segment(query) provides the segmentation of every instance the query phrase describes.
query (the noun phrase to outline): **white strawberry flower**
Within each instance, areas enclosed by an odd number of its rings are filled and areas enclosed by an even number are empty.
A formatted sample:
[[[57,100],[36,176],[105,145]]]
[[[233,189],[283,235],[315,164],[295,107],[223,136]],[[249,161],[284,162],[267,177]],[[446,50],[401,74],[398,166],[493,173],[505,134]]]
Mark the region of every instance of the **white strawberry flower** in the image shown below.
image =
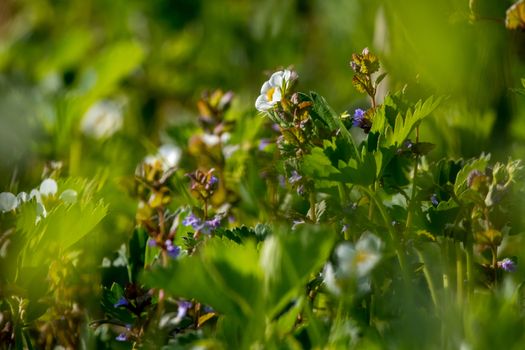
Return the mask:
[[[297,74],[291,70],[287,69],[273,73],[269,80],[264,83],[261,89],[260,94],[255,103],[255,106],[259,111],[264,112],[268,111],[274,107],[279,102],[280,102],[295,79],[297,79]]]

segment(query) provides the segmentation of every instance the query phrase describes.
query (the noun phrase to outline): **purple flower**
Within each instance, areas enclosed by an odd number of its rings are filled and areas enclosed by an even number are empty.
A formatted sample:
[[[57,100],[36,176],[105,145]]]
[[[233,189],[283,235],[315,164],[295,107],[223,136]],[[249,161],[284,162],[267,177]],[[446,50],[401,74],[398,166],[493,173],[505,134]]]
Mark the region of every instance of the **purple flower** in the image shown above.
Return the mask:
[[[175,319],[176,321],[176,323],[178,323],[184,318],[187,313],[188,309],[189,309],[192,307],[192,303],[188,301],[184,301],[184,300],[178,302],[178,306],[177,315]]]
[[[202,224],[202,220],[192,213],[190,213],[182,222],[183,225],[186,226],[190,226],[194,228],[196,231]]]
[[[170,257],[175,259],[180,253],[180,247],[176,245],[173,245],[172,241],[168,239],[165,243],[167,252]]]
[[[296,170],[292,170],[291,174],[293,175],[289,178],[289,182],[292,184],[293,184],[301,180],[302,178],[302,177]]]
[[[514,272],[517,268],[516,263],[512,260],[508,258],[506,258],[497,263],[499,268],[509,272]]]
[[[433,205],[436,206],[440,203],[439,202],[437,198],[436,194],[433,194],[430,199]]]
[[[271,145],[271,140],[269,139],[260,139],[258,147],[259,151],[263,151],[270,143]]]
[[[123,333],[120,333],[115,339],[118,341],[122,341],[120,342],[126,341],[128,340],[127,335],[124,331]]]
[[[218,184],[218,180],[219,181],[217,177],[213,175],[209,178],[208,184],[210,187],[216,186],[214,185]]]
[[[124,297],[121,297],[114,305],[115,308],[122,307],[120,306],[125,306],[129,305],[129,304],[128,300]]]
[[[153,247],[157,246],[157,244],[155,240],[151,238],[149,238],[147,244],[148,242],[148,246]]]
[[[365,114],[365,111],[361,109],[356,109],[354,113],[353,121],[352,125],[355,127],[360,127],[362,126]]]
[[[220,223],[222,219],[221,215],[216,215],[213,219],[204,221],[196,216],[191,212],[183,221],[183,225],[187,226],[191,226],[195,231],[199,231],[205,234],[209,234],[220,226]]]

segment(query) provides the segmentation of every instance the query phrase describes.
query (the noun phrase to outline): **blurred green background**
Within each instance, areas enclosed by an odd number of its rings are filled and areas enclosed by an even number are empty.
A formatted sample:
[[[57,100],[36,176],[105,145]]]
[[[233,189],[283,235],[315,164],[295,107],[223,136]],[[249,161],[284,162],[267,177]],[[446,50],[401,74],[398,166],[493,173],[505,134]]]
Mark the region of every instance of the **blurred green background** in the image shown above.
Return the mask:
[[[351,86],[350,54],[368,47],[379,56],[383,67],[389,74],[380,94],[405,88],[413,100],[431,95],[447,96],[443,106],[422,129],[422,138],[438,145],[432,156],[468,157],[491,151],[496,158],[521,157],[525,154],[525,98],[512,90],[521,86],[520,78],[525,77],[525,41],[523,32],[505,29],[505,12],[513,1],[467,0],[429,1],[411,0],[270,0],[263,1],[233,0],[155,0],[149,1],[127,0],[1,0],[0,8],[0,189],[5,190],[28,190],[38,182],[45,164],[55,160],[63,161],[68,175],[87,177],[99,176],[108,179],[105,195],[112,214],[105,231],[131,232],[136,205],[122,190],[140,160],[162,142],[194,128],[198,115],[195,104],[204,90],[219,88],[236,92],[234,110],[256,118],[254,102],[268,73],[283,67],[295,67],[300,77],[299,91],[319,91],[338,112],[367,107],[369,102]],[[100,100],[111,100],[123,108],[123,129],[110,138],[94,141],[80,132],[81,120],[88,109]]]

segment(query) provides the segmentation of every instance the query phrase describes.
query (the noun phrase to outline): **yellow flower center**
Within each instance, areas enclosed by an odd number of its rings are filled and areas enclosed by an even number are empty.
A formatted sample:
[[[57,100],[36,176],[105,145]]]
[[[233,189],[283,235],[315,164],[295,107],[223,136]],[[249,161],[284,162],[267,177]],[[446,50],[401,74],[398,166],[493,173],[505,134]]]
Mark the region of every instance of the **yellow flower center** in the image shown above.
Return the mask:
[[[275,92],[276,87],[274,87],[270,88],[266,93],[266,96],[269,101],[272,101],[273,100],[273,96]]]

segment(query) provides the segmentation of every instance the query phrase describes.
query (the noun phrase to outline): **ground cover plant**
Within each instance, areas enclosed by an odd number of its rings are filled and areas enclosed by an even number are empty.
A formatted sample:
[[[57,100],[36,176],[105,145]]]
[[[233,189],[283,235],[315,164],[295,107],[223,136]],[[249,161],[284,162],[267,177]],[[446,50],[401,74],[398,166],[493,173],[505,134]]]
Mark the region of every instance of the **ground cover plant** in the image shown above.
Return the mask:
[[[523,246],[525,80],[524,52],[525,2],[494,4],[477,0],[458,4],[422,5],[414,0],[360,2],[290,2],[275,19],[269,10],[274,4],[184,1],[149,4],[139,2],[100,4],[6,1],[5,49],[0,48],[0,109],[2,113],[0,151],[0,349],[522,349],[525,321]],[[322,71],[315,71],[310,64],[288,50],[303,37],[284,25],[299,17],[307,23],[335,23],[342,10],[364,14],[348,34],[350,39],[364,31],[361,46],[354,43]],[[252,32],[242,34],[242,20],[254,8]],[[475,51],[465,38],[487,37]],[[34,58],[44,44],[54,51],[39,60]],[[458,33],[447,46],[439,40],[449,32]],[[220,40],[205,28],[219,23]],[[472,61],[461,62],[456,43]],[[63,24],[77,23],[77,29],[63,32]],[[210,65],[208,43],[218,57]],[[297,65],[286,66],[280,60],[297,59]],[[220,12],[226,4],[236,16]],[[98,17],[92,9],[107,9]],[[488,79],[473,80],[479,72]],[[252,55],[253,61],[238,58]]]

